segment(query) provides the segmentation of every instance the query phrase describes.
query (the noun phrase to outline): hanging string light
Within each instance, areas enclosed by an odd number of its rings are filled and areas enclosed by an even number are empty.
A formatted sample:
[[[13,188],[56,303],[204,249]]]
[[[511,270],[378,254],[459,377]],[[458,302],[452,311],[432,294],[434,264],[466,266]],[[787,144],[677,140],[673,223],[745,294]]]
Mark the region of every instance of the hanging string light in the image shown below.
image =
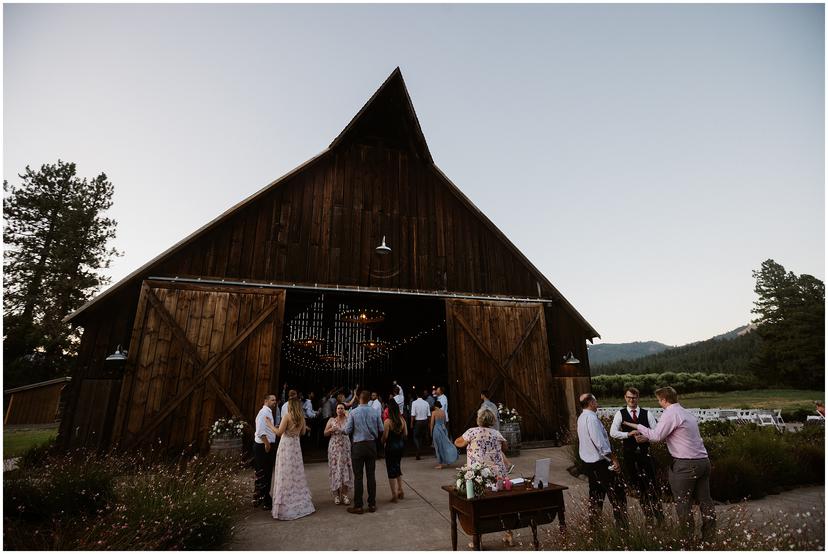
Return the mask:
[[[359,309],[350,309],[341,313],[340,317],[341,321],[355,323],[361,325],[373,325],[381,323],[385,320],[385,314],[383,311],[374,309],[361,308]]]

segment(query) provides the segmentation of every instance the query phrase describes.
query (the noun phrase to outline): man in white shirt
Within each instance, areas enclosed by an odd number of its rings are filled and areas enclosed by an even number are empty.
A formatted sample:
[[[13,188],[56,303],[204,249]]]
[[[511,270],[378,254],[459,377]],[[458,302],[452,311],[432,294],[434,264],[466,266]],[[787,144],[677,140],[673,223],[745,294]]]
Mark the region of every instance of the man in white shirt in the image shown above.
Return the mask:
[[[442,386],[437,386],[437,392],[438,396],[437,399],[441,404],[442,408],[445,413],[445,420],[447,424],[449,422],[449,418],[448,401],[447,397],[444,393],[444,390]]]
[[[663,523],[664,515],[656,482],[656,473],[654,460],[649,453],[649,446],[647,442],[640,443],[628,432],[622,430],[622,423],[626,421],[641,424],[651,429],[656,428],[657,420],[654,414],[638,405],[640,393],[636,387],[629,387],[625,390],[624,397],[627,406],[618,411],[614,416],[610,431],[610,437],[622,441],[624,465],[623,470],[625,478],[628,484],[635,487],[639,493],[639,501],[643,511],[648,519]]]
[[[263,405],[256,417],[253,453],[254,457],[255,478],[254,497],[253,506],[261,506],[266,510],[272,510],[272,498],[270,494],[270,486],[275,463],[277,437],[271,426],[275,427],[273,413],[273,409],[277,404],[276,395],[269,394],[265,396]]]
[[[371,399],[368,404],[373,409],[380,413],[382,412],[382,402],[379,400],[377,392],[371,392]]]
[[[394,397],[393,396],[394,401],[398,404],[400,410],[400,414],[403,415],[404,413],[404,394],[401,386],[395,384]]]
[[[413,436],[416,449],[416,459],[421,460],[421,449],[427,445],[428,424],[431,410],[429,404],[425,399],[428,395],[427,391],[423,390],[421,396],[412,402],[411,409],[411,427],[413,431]]]
[[[623,484],[618,477],[620,466],[616,457],[612,452],[606,430],[597,416],[598,402],[592,394],[586,393],[579,398],[582,412],[577,421],[577,428],[579,444],[579,457],[584,463],[589,482],[589,522],[594,525],[598,523],[602,512],[604,497],[608,496],[612,507],[616,525],[625,529],[628,523],[626,505],[626,497]]]

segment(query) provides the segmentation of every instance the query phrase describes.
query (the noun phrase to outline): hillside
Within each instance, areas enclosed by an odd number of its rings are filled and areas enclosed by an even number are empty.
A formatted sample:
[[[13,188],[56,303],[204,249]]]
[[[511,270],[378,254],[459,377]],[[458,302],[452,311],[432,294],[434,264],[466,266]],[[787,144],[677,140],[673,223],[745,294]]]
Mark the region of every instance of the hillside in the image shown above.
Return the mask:
[[[621,360],[632,360],[662,352],[672,347],[659,342],[654,341],[638,342],[628,343],[603,343],[590,346],[588,351],[589,355],[590,366],[593,368],[613,362]]]
[[[746,374],[751,372],[750,364],[758,347],[760,338],[757,333],[745,332],[746,327],[743,327],[707,340],[678,347],[670,348],[659,353],[638,358],[620,360],[596,366],[592,362],[592,349],[590,349],[590,359],[593,375],[631,373],[696,372],[713,373]]]

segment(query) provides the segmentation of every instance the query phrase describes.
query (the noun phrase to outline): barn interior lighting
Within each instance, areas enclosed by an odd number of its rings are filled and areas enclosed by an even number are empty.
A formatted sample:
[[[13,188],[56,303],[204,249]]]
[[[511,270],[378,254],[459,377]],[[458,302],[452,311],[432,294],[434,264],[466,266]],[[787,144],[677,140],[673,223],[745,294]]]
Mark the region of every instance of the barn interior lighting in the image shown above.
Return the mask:
[[[322,362],[331,364],[341,360],[341,356],[337,354],[327,353],[329,354],[324,354],[319,356],[319,360]]]
[[[385,255],[391,252],[391,248],[386,245],[386,237],[384,234],[380,245],[375,249],[376,253],[380,254],[381,255]]]
[[[115,351],[104,360],[108,362],[119,361],[126,361],[128,352],[121,349],[121,345],[119,343]]]
[[[295,343],[302,348],[311,349],[321,345],[325,340],[315,337],[305,337],[296,340]]]
[[[565,364],[572,365],[579,364],[580,362],[573,354],[571,350],[568,354],[563,357],[563,363]]]
[[[358,344],[362,347],[369,351],[375,351],[382,350],[386,347],[386,343],[382,341],[374,339],[370,339],[368,340],[362,341]]]
[[[385,318],[385,313],[379,310],[360,308],[362,309],[349,310],[344,312],[340,315],[340,319],[345,322],[354,323],[365,325],[377,324],[383,322]]]

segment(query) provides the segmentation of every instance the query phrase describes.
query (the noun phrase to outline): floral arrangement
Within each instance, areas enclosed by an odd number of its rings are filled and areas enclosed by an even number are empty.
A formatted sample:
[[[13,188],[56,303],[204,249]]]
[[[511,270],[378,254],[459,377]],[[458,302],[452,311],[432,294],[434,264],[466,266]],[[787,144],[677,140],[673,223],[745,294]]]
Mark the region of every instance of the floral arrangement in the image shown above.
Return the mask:
[[[232,418],[221,418],[215,421],[210,430],[209,435],[212,440],[218,437],[241,437],[245,427],[247,427],[248,423],[240,418],[236,419],[231,417]]]
[[[467,480],[471,480],[473,484],[475,498],[483,495],[485,488],[496,482],[495,474],[489,467],[479,463],[475,463],[470,465],[464,465],[457,470],[456,479],[456,491],[463,496],[467,494],[466,490]]]
[[[519,414],[516,409],[510,409],[499,402],[498,407],[498,415],[501,423],[519,423],[522,421],[522,417]]]

